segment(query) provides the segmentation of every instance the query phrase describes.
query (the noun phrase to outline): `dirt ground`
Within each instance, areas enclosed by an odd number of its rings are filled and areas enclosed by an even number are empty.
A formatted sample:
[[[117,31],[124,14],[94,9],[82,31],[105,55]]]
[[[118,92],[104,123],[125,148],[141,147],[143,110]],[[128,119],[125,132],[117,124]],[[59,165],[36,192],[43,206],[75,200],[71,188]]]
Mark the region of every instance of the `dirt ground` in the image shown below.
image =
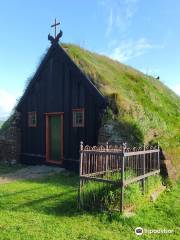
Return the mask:
[[[16,172],[6,174],[2,174],[0,177],[0,184],[3,184],[12,182],[17,180],[30,179],[34,179],[41,178],[45,176],[49,176],[54,174],[57,173],[64,171],[65,169],[57,167],[51,166],[39,165],[41,166],[32,166],[26,167],[16,171]]]

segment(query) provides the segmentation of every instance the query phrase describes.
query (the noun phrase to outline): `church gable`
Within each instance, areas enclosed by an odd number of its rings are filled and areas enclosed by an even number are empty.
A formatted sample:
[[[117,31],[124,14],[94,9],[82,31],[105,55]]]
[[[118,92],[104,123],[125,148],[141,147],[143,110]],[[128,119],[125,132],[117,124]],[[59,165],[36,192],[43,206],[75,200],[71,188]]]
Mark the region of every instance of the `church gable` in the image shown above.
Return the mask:
[[[107,104],[105,98],[82,71],[73,61],[59,44],[56,44],[51,46],[39,67],[38,68],[34,76],[29,83],[17,107],[18,110],[23,102],[24,102],[25,98],[32,95],[32,93],[37,94],[40,88],[45,88],[41,85],[46,85],[45,81],[46,82],[50,81],[47,85],[48,90],[54,91],[54,94],[49,96],[49,101],[53,101],[53,95],[56,100],[56,92],[58,96],[60,92],[57,92],[56,89],[62,90],[63,86],[59,83],[66,85],[64,82],[66,77],[65,75],[69,74],[71,78],[72,84],[76,87],[81,86],[87,89],[88,94],[90,94],[99,105],[104,106]],[[41,83],[38,81],[44,81]],[[43,90],[46,92],[46,89]]]
[[[76,167],[79,157],[79,144],[81,140],[88,144],[93,145],[97,144],[98,138],[98,132],[100,125],[100,117],[106,106],[106,102],[105,99],[98,90],[61,47],[58,43],[58,39],[62,33],[54,37],[48,36],[52,44],[25,92],[20,102],[17,107],[17,110],[21,112],[22,148],[22,161],[30,163],[49,162],[63,165],[68,167],[69,165],[76,163]]]

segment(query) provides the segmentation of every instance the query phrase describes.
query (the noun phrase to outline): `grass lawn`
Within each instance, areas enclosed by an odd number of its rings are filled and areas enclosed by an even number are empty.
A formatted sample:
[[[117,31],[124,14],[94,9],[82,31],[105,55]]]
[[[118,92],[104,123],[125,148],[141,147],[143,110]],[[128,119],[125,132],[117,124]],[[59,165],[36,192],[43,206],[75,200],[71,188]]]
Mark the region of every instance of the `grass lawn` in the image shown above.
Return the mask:
[[[93,240],[139,239],[180,239],[178,233],[180,221],[180,197],[179,192],[180,186],[180,182],[170,190],[163,193],[159,198],[156,203],[150,203],[137,212],[136,216],[129,218],[123,217],[116,213],[111,215],[107,213],[89,213],[77,210],[76,204],[78,177],[72,173],[68,174],[66,172],[42,179],[27,181],[19,181],[7,184],[0,185],[0,240],[17,240],[36,239],[40,240],[47,239],[74,240],[72,239]],[[140,226],[147,229],[173,229],[176,233],[171,235],[165,234],[152,235],[148,234],[140,236],[135,236],[134,229]]]

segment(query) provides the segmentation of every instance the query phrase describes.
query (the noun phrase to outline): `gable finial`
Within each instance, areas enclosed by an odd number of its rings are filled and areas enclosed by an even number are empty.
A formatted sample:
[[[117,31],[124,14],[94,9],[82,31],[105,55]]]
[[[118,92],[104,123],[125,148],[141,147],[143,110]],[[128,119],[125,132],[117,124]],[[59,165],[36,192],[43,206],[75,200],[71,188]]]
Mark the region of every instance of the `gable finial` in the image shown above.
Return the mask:
[[[56,38],[56,28],[59,24],[60,26],[60,22],[56,22],[56,17],[55,19],[55,23],[52,25],[51,26],[52,29],[54,27],[55,30],[55,34],[54,38]]]
[[[55,27],[54,28],[55,32],[54,37],[49,34],[48,36],[48,40],[52,41],[51,42],[51,44],[58,43],[59,40],[62,36],[63,33],[60,29],[60,31],[56,36],[56,28],[59,24],[60,26],[60,22],[56,22],[56,17],[55,19],[55,23],[51,25],[51,28]]]

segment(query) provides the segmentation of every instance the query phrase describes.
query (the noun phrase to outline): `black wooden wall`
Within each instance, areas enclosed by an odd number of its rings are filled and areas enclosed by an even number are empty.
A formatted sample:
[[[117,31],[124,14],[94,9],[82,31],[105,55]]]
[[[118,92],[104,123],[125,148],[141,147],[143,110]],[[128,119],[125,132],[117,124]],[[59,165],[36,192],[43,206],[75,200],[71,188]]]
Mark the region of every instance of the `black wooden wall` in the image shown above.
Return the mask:
[[[33,164],[37,164],[45,162],[45,113],[56,112],[64,112],[64,167],[71,169],[78,166],[79,154],[79,147],[81,139],[86,144],[93,145],[97,144],[98,132],[101,122],[100,116],[106,105],[104,98],[80,70],[72,61],[62,48],[57,44],[51,47],[28,87],[17,108],[22,114],[21,117],[22,147],[21,151],[22,155],[22,162]],[[82,129],[81,127],[72,128],[72,108],[85,108],[85,125]],[[37,127],[34,128],[28,127],[28,112],[32,111],[37,111]]]

